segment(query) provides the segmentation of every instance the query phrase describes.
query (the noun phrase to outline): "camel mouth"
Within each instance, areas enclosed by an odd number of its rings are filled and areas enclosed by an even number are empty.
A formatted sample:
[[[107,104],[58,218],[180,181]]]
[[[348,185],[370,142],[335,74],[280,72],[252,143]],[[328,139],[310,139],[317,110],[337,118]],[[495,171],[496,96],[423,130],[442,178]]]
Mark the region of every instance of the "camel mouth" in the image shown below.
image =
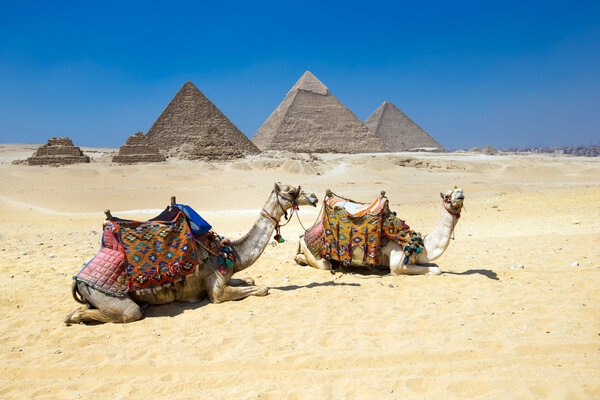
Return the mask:
[[[465,197],[464,194],[460,193],[462,194],[457,195],[455,199],[458,200],[463,201]]]
[[[314,207],[316,207],[318,203],[319,199],[315,197],[314,199],[308,199],[308,202]]]

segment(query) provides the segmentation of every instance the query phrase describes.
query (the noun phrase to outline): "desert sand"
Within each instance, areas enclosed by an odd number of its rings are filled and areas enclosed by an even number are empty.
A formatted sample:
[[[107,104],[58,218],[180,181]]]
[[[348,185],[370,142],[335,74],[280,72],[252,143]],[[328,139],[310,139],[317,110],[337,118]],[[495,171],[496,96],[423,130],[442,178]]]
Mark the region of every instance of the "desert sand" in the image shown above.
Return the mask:
[[[0,145],[0,399],[132,399],[136,398],[203,399],[465,399],[549,399],[600,398],[600,158],[550,156],[401,153],[373,155],[296,155],[289,153],[268,153],[226,163],[175,161],[127,166],[109,163],[115,149],[81,149],[93,158],[91,163],[61,167],[34,167],[10,164],[12,160],[29,157],[39,145]],[[465,209],[446,253],[437,262],[444,273],[439,276],[392,276],[334,273],[297,266],[293,260],[301,227],[296,218],[281,231],[287,242],[269,245],[257,263],[242,273],[271,288],[269,296],[224,303],[174,304],[148,307],[144,320],[128,324],[82,325],[66,326],[62,319],[77,306],[70,293],[71,278],[99,251],[104,209],[110,208],[115,215],[145,219],[166,206],[172,194],[201,213],[219,233],[236,239],[251,227],[276,180],[304,187],[322,199],[326,188],[356,200],[369,201],[385,189],[392,208],[415,230],[426,233],[434,227],[441,210],[439,193],[458,185],[466,191]],[[302,208],[299,216],[307,227],[314,221],[319,209]]]

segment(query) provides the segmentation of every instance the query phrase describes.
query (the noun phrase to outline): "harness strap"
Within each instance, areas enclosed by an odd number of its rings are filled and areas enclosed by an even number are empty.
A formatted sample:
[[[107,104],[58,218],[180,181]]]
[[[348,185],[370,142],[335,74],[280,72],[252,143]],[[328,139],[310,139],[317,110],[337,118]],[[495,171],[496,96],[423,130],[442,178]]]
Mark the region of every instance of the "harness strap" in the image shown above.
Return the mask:
[[[461,215],[460,212],[456,213],[448,209],[447,204],[447,202],[443,200],[442,202],[443,204],[444,209],[450,214],[459,219]]]

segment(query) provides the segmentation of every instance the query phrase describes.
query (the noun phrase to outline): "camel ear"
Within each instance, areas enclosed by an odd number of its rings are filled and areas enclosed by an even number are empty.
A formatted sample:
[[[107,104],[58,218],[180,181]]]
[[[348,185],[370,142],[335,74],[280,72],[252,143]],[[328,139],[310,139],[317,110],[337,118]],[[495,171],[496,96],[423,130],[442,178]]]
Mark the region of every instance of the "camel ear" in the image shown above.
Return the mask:
[[[274,185],[274,189],[276,190],[280,190],[280,182],[275,182]]]
[[[443,193],[440,192],[440,196],[443,200],[444,198],[444,197]]]

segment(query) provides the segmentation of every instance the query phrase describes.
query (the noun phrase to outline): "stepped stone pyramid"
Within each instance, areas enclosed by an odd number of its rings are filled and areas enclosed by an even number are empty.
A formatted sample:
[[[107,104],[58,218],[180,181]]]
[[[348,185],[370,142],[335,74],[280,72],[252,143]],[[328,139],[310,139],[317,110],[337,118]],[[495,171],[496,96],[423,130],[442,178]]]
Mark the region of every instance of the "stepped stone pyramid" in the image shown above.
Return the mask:
[[[150,143],[160,149],[174,155],[185,156],[189,150],[198,144],[198,140],[213,128],[217,128],[217,132],[225,139],[244,152],[251,153],[259,153],[258,149],[204,94],[188,81],[183,85],[146,134]]]
[[[387,151],[381,141],[346,107],[310,72],[307,70],[287,94],[282,102],[263,124],[251,141],[261,150],[285,150],[299,152],[325,152],[348,153],[381,152]]]
[[[215,160],[225,160],[236,159],[244,157],[244,153],[234,144],[222,136],[217,127],[212,127],[206,132],[201,134],[198,141],[189,153],[187,159],[198,160],[212,161]]]
[[[73,145],[72,141],[66,137],[52,137],[46,144],[42,146],[29,158],[23,162],[30,165],[59,165],[81,163],[90,163],[90,157],[83,154],[79,147]]]
[[[389,151],[408,151],[420,148],[435,148],[440,151],[444,151],[443,147],[425,131],[415,123],[399,109],[389,101],[386,101],[366,120],[365,125],[388,147]]]
[[[138,162],[160,162],[165,161],[165,157],[159,153],[158,149],[149,143],[149,142],[142,132],[138,132],[129,137],[124,145],[120,147],[118,154],[113,157],[112,161],[124,164],[130,164]]]

